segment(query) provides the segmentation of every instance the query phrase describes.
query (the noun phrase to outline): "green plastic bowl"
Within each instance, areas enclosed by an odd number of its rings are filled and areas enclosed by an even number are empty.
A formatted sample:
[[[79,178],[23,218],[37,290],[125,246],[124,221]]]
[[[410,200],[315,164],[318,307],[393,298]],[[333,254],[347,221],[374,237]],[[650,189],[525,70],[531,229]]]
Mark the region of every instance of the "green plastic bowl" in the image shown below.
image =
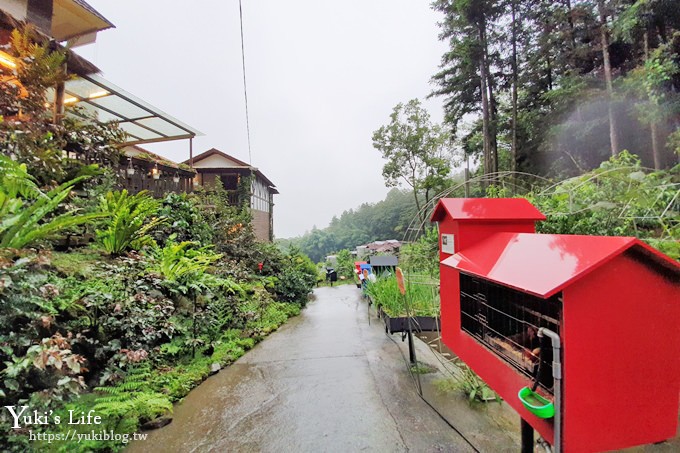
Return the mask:
[[[523,387],[518,393],[518,397],[528,411],[540,418],[546,419],[554,417],[555,411],[553,402],[546,399],[537,393],[532,391],[530,387]]]

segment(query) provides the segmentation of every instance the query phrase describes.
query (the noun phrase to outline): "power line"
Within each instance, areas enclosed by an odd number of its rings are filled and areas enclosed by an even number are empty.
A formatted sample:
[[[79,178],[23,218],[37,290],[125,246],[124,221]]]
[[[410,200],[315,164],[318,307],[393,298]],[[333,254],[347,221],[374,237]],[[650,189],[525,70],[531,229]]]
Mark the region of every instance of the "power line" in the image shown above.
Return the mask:
[[[242,57],[243,79],[244,91],[246,120],[247,132],[248,148],[249,164],[253,165],[252,164],[251,142],[250,135],[248,105],[247,87],[246,80],[245,52],[244,47],[243,19],[242,6],[241,0],[239,0],[239,11],[240,25],[241,43]]]

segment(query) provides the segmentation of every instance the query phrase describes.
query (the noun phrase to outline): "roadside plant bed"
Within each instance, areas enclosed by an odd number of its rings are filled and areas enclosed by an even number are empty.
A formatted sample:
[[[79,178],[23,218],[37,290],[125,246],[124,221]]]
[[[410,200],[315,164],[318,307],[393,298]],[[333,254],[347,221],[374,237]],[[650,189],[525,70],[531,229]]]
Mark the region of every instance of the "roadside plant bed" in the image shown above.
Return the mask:
[[[410,317],[392,317],[380,308],[378,310],[378,314],[385,324],[385,331],[390,334],[402,332],[407,332],[409,328],[408,322]],[[410,318],[411,320],[411,328],[413,332],[431,332],[439,330],[440,322],[439,317],[423,316],[415,316]]]
[[[111,258],[89,249],[79,253],[17,251],[18,257],[0,254],[0,280],[5,286],[0,296],[9,302],[0,309],[0,333],[12,330],[14,335],[0,335],[0,353],[4,366],[0,371],[0,395],[6,405],[25,406],[53,415],[49,420],[69,420],[70,414],[96,414],[100,431],[116,434],[113,438],[76,441],[73,433],[86,435],[93,427],[85,424],[77,427],[52,422],[45,426],[32,426],[32,432],[59,435],[58,450],[117,451],[125,445],[130,433],[159,426],[170,421],[173,405],[209,376],[235,361],[289,318],[300,313],[301,304],[275,301],[266,289],[267,280],[237,283],[226,279],[206,293],[197,297],[200,310],[192,317],[193,307],[188,299],[177,296],[173,299],[163,292],[170,281],[150,272],[160,259],[142,256]],[[5,451],[52,450],[49,439],[31,441],[23,430],[10,429],[10,417],[0,420],[0,443]],[[40,321],[38,334],[34,333],[36,316]],[[10,353],[11,362],[5,358]]]
[[[247,215],[221,201],[221,193],[199,193],[154,199],[148,193],[107,190],[85,207],[72,189],[90,176],[77,177],[53,189],[40,188],[26,166],[0,155],[0,258],[0,395],[5,411],[0,420],[0,451],[119,451],[136,431],[169,423],[173,405],[207,377],[238,358],[305,306],[317,273],[311,260],[293,249],[285,254],[271,245],[256,243]],[[86,224],[94,231],[95,242],[87,248],[57,252],[50,248],[71,229]],[[110,434],[89,439],[75,435],[91,433],[94,425],[88,422],[70,424],[71,414],[96,417],[96,432]]]
[[[436,331],[439,324],[439,299],[437,286],[433,284],[430,277],[413,274],[406,277],[406,294],[402,295],[399,291],[395,277],[390,275],[381,276],[375,281],[368,284],[366,291],[371,303],[375,304],[380,318],[384,321],[387,333],[408,332],[408,318],[412,319],[412,329],[417,332]]]

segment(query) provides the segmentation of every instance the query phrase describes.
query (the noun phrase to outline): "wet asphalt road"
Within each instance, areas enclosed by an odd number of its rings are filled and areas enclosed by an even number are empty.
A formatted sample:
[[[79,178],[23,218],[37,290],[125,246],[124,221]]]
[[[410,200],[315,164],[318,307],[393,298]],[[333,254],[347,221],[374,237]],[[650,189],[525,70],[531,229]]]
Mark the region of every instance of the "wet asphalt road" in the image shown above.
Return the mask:
[[[165,428],[150,432],[147,440],[131,445],[127,452],[326,452],[352,452],[359,451],[402,452],[471,451],[470,447],[418,397],[399,349],[385,334],[382,324],[368,325],[365,303],[356,287],[345,285],[315,290],[316,299],[296,318],[291,320],[235,363],[209,379],[191,393],[175,409],[173,422]]]

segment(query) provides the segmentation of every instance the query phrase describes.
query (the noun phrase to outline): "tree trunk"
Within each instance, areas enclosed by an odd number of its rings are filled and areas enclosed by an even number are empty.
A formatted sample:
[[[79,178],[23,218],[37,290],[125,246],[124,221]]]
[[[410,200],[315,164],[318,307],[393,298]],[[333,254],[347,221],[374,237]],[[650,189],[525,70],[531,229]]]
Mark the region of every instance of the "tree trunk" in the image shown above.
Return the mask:
[[[486,89],[487,107],[487,114],[488,122],[487,124],[489,167],[488,173],[496,173],[498,169],[497,136],[497,122],[496,118],[497,106],[494,94],[494,80],[490,73],[490,67],[488,55],[488,44],[486,30],[486,19],[482,18],[480,30],[482,53],[482,63]]]
[[[658,127],[656,122],[652,122],[650,125],[651,138],[653,159],[654,165],[655,170],[660,170],[662,167],[661,159],[658,141]]]
[[[497,110],[497,104],[495,96],[495,86],[494,79],[490,72],[490,65],[488,61],[488,54],[485,59],[489,104],[489,150],[491,158],[491,172],[494,173],[498,172],[498,158],[497,135]]]
[[[548,90],[551,91],[553,90],[553,84],[552,67],[552,63],[550,57],[549,50],[546,54],[547,77],[548,86]]]
[[[512,95],[512,117],[511,121],[512,125],[511,152],[511,171],[516,171],[517,153],[517,119],[518,113],[517,109],[518,95],[518,74],[517,51],[517,10],[517,0],[513,0],[511,4],[512,12]]]
[[[548,90],[551,91],[553,90],[553,85],[552,62],[550,56],[551,47],[550,30],[550,23],[548,18],[546,18],[543,24],[542,37],[544,44],[541,50],[545,57],[546,67],[546,71]]]
[[[653,120],[650,125],[650,133],[651,137],[652,153],[654,165],[655,170],[660,170],[662,165],[661,160],[661,152],[659,149],[658,131],[658,127],[657,122]],[[644,50],[645,57],[645,61],[648,61],[649,57],[649,33],[648,29],[646,29],[643,36]]]
[[[480,73],[480,87],[482,99],[483,141],[484,173],[486,176],[491,172],[490,151],[489,128],[490,117],[489,112],[489,104],[487,86],[486,64],[485,63],[484,52],[482,51],[479,61]],[[481,24],[479,31],[480,39],[480,43],[484,43],[484,35]]]
[[[572,69],[576,69],[576,50],[575,29],[572,14],[572,9],[571,0],[566,0],[567,15],[567,19],[569,27],[569,32],[571,48],[571,54],[569,60],[572,65]]]
[[[418,198],[418,194],[414,187],[414,192],[413,190],[416,207],[418,214],[419,219],[421,222],[421,224],[424,220],[423,212],[422,214],[420,204]]]
[[[656,26],[658,34],[662,42],[665,44],[668,42],[668,37],[667,37],[665,21],[663,17],[659,17],[657,20]]]
[[[572,5],[571,0],[566,0],[567,18],[569,29],[570,44],[571,48],[570,47],[571,54],[568,61],[571,65],[571,69],[576,72],[579,61],[578,61],[576,51],[577,47],[575,35],[575,28],[573,18]],[[576,116],[578,122],[583,120],[581,107],[580,103],[576,103]]]
[[[609,42],[607,22],[607,13],[606,15],[604,0],[598,0],[597,4],[600,20],[601,42],[604,66],[604,71],[607,94],[609,123],[610,129],[610,141],[611,155],[614,156],[619,152],[618,133],[618,127],[614,113],[612,104],[613,100],[613,94],[612,75],[609,51]]]
[[[411,180],[412,181],[411,185],[413,189],[414,198],[417,211],[419,219],[421,223],[425,220],[422,212],[421,214],[421,208],[420,203],[418,197],[418,185],[416,175],[416,171],[415,166],[411,161],[411,167],[412,171]]]

